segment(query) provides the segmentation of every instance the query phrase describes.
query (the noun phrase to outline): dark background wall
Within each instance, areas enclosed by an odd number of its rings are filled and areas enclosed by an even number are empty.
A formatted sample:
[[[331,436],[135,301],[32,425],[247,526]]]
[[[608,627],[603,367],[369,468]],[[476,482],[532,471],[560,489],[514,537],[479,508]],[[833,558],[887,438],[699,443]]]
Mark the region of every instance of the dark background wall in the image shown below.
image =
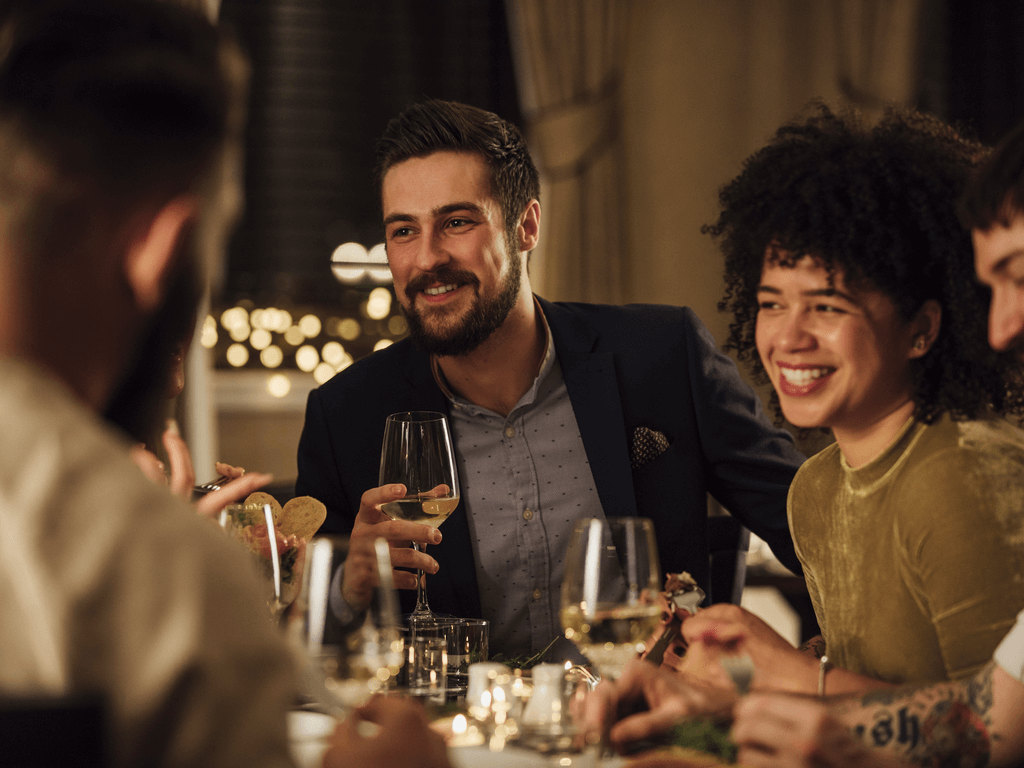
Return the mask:
[[[519,124],[520,118],[503,2],[494,0],[222,0],[221,22],[233,28],[254,61],[247,150],[246,211],[230,247],[224,305],[246,297],[258,303],[335,303],[342,288],[332,280],[328,262],[335,247],[351,240],[369,247],[381,240],[380,218],[372,185],[372,147],[388,120],[412,102],[428,98],[456,99],[492,110]]]
[[[389,118],[414,101],[432,97],[465,101],[494,111],[521,125],[504,0],[222,0],[221,20],[236,31],[254,62],[246,180],[247,208],[230,248],[228,277],[220,304],[229,305],[244,297],[258,303],[334,304],[342,289],[331,279],[328,262],[335,246],[353,240],[369,247],[380,240],[379,216],[372,186],[372,145]],[[992,144],[1024,116],[1024,3],[1007,0],[923,0],[921,25],[919,106],[952,121]]]
[[[933,5],[945,9],[946,23],[942,32],[945,43],[947,102],[937,105],[936,113],[975,131],[977,137],[987,143],[995,143],[1024,118],[1024,3],[1013,0],[946,0]]]

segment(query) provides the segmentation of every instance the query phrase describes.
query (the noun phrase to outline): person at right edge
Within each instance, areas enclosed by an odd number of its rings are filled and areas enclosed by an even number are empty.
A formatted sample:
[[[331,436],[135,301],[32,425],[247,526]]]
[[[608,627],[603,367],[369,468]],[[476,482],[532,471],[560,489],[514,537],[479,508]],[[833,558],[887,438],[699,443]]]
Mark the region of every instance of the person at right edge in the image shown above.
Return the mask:
[[[864,768],[904,765],[1011,766],[1024,763],[1024,609],[1011,618],[1023,584],[1012,549],[1004,553],[990,552],[978,568],[958,566],[951,558],[936,563],[927,576],[965,586],[975,597],[963,596],[953,608],[968,610],[1004,596],[1006,610],[996,619],[970,621],[958,651],[976,661],[977,671],[950,682],[882,688],[858,695],[833,695],[855,680],[846,672],[817,663],[817,686],[820,699],[778,692],[799,689],[801,675],[788,682],[772,668],[770,657],[793,654],[777,645],[764,653],[756,648],[771,637],[764,627],[732,610],[711,609],[683,631],[692,638],[691,648],[710,671],[721,657],[748,651],[767,673],[759,680],[755,671],[753,692],[735,704],[732,736],[739,747],[738,761],[750,766]],[[988,342],[995,354],[988,361],[1005,369],[1004,408],[1013,412],[1024,393],[1024,354],[1024,128],[1022,124],[970,175],[957,212],[949,195],[943,226],[955,226],[954,212],[973,238],[973,271],[969,248],[958,249],[955,263],[934,256],[930,262],[956,264],[955,277],[945,281],[949,291],[976,295],[973,313],[959,313],[959,324],[968,329],[988,312]],[[587,703],[589,722],[611,725],[611,739],[622,744],[651,737],[683,718],[712,710],[727,711],[736,700],[736,690],[669,670],[634,663],[616,685],[600,689]],[[1012,474],[976,477],[977,503],[963,505],[952,513],[965,521],[959,533],[964,549],[976,553],[994,538],[1006,536],[1019,548],[1019,527],[1024,508],[1024,483]],[[618,705],[637,698],[646,699],[650,709],[612,724],[606,719]],[[920,155],[906,148],[895,163],[871,165],[881,178]],[[935,489],[973,477],[967,464],[959,471],[951,469],[948,479],[932,477]],[[963,366],[964,386],[991,384],[973,366]],[[933,198],[940,175],[937,171],[917,177]],[[997,468],[1017,450],[1002,444],[1003,456],[991,455],[984,465]],[[880,605],[891,597],[879,588],[863,595]],[[945,136],[956,145],[953,132],[936,125],[935,139]],[[917,654],[904,652],[908,666],[920,662]],[[922,279],[923,269],[907,272],[908,279]],[[955,611],[936,613],[939,624]],[[1004,567],[1010,570],[1004,577],[992,576]],[[833,300],[823,295],[818,302],[828,304]],[[947,596],[936,594],[936,607]],[[918,206],[919,215],[934,209]],[[933,545],[925,537],[921,549]],[[856,198],[862,205],[864,188]]]

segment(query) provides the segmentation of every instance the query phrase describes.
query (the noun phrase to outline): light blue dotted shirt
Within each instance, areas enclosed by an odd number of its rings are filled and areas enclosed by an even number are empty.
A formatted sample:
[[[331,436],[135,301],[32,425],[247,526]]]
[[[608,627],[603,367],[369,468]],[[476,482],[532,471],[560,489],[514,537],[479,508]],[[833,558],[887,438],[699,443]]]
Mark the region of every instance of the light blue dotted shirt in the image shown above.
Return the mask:
[[[539,375],[507,417],[473,404],[451,392],[440,369],[434,364],[434,376],[451,404],[450,415],[463,502],[468,519],[483,616],[491,622],[490,654],[504,653],[506,657],[538,653],[559,637],[549,659],[583,659],[563,636],[558,614],[565,549],[577,518],[604,516],[575,416],[556,355],[551,332],[547,328],[547,345]]]

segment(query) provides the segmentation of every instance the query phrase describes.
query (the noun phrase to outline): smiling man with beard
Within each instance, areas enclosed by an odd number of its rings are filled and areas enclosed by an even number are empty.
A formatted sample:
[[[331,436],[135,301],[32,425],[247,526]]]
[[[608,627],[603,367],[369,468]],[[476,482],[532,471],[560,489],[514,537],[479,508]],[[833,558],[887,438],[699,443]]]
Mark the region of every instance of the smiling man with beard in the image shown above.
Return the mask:
[[[410,334],[421,349],[429,354],[444,357],[464,356],[474,351],[496,331],[500,328],[514,307],[521,292],[521,254],[506,240],[504,247],[508,260],[506,269],[495,296],[484,299],[477,294],[475,301],[459,320],[456,311],[448,311],[444,308],[421,310],[415,306],[416,295],[421,292],[440,297],[464,285],[479,289],[479,282],[471,271],[441,268],[432,274],[420,274],[406,286],[402,306]],[[431,288],[433,283],[443,283],[443,287]],[[433,328],[429,327],[430,317],[434,317]]]
[[[411,337],[359,361],[310,395],[299,451],[296,492],[321,498],[329,509],[324,531],[351,534],[349,561],[336,575],[334,611],[343,624],[356,620],[369,598],[373,578],[363,578],[365,542],[380,534],[391,542],[394,565],[425,570],[432,608],[437,612],[491,620],[491,652],[513,655],[538,653],[562,633],[558,617],[564,551],[577,518],[638,515],[654,519],[663,570],[688,571],[708,591],[707,493],[767,541],[785,564],[797,569],[785,513],[786,490],[802,458],[787,433],[768,424],[757,399],[693,313],[685,308],[647,305],[614,306],[548,302],[532,293],[527,258],[538,242],[541,213],[538,175],[519,129],[494,114],[458,103],[431,101],[410,107],[390,123],[377,146],[377,172],[388,256],[396,294],[409,323]],[[379,452],[386,416],[399,411],[440,411],[450,417],[461,484],[461,503],[440,531],[421,524],[389,520],[379,507],[404,495],[402,486],[378,487]],[[396,584],[410,590],[417,582],[412,572],[395,570]],[[574,651],[564,637],[550,657],[569,658]],[[410,541],[433,545],[427,554],[407,548]]]

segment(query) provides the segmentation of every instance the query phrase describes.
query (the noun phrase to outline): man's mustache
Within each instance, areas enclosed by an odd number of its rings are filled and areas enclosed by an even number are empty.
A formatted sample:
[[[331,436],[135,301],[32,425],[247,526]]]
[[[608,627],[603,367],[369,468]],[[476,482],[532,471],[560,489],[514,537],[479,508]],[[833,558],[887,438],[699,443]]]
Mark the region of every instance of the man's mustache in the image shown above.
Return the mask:
[[[466,270],[447,268],[442,268],[432,272],[421,273],[410,280],[405,289],[405,294],[411,303],[414,299],[416,294],[435,284],[467,284],[475,286],[479,286],[479,281],[473,273]]]

